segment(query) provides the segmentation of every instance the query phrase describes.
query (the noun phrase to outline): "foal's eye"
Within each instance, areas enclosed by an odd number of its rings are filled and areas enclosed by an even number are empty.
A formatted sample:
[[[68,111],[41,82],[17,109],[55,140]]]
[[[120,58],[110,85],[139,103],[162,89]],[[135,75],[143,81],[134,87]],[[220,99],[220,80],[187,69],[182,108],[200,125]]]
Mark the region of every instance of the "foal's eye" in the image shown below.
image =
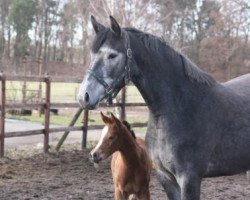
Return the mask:
[[[108,139],[109,143],[109,145],[112,145],[114,141],[114,136],[110,136]]]
[[[113,140],[114,138],[115,137],[111,136],[110,135],[109,140]]]
[[[116,55],[118,54],[113,53],[109,54],[108,59],[114,59],[114,58],[118,56]]]

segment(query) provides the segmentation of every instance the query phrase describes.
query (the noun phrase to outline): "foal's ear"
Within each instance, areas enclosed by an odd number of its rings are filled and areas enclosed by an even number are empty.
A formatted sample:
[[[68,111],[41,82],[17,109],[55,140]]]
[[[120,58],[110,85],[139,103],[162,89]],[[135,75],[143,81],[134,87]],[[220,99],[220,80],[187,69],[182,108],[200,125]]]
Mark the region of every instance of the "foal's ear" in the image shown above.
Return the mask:
[[[106,28],[104,27],[106,26],[104,26],[98,22],[96,21],[95,17],[91,15],[91,22],[94,29],[95,33],[97,33]]]
[[[117,21],[111,16],[110,17],[111,25],[111,29],[116,36],[119,37],[121,36],[121,29]]]
[[[113,115],[113,113],[111,113],[111,118],[112,122],[117,124],[118,126],[119,124],[120,126],[121,122],[118,118]]]
[[[104,123],[107,124],[112,122],[112,119],[106,116],[101,112],[100,111],[101,118]]]

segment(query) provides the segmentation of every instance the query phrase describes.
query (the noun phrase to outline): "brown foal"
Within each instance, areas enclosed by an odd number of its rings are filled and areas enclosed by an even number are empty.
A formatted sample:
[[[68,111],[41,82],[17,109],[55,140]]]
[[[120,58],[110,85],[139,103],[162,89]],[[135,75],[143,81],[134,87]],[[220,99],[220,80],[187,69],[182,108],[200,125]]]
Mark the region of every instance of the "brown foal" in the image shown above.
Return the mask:
[[[102,131],[101,137],[96,147],[92,150],[90,154],[90,158],[92,162],[97,163],[113,154],[111,163],[111,167],[113,179],[115,190],[115,200],[129,199],[129,196],[133,194],[136,200],[149,200],[150,198],[149,186],[151,166],[151,161],[146,150],[144,142],[142,139],[136,138],[132,130],[131,131],[128,123],[123,123],[117,118],[113,114],[109,117],[105,116],[101,111],[101,117],[105,125]]]

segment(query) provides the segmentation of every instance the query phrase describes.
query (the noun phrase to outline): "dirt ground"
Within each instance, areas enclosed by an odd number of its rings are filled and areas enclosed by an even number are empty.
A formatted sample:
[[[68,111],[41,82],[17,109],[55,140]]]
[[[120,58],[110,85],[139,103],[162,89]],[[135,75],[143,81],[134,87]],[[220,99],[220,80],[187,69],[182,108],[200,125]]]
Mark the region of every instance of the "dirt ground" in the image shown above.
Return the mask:
[[[89,150],[80,151],[76,150],[67,152],[53,153],[47,155],[39,154],[32,157],[20,159],[12,159],[6,158],[0,159],[0,200],[7,200],[11,199],[16,200],[29,200],[33,199],[46,200],[64,200],[71,199],[78,200],[98,200],[113,199],[113,188],[110,167],[110,160],[103,161],[100,165],[98,170],[95,169],[88,159]],[[228,199],[246,200],[250,200],[250,184],[247,180],[246,175],[242,174],[229,177],[225,177],[205,179],[202,184],[202,199],[217,200],[230,200]],[[153,200],[165,200],[166,197],[162,189],[155,176],[155,172],[153,171],[151,183],[151,195]]]

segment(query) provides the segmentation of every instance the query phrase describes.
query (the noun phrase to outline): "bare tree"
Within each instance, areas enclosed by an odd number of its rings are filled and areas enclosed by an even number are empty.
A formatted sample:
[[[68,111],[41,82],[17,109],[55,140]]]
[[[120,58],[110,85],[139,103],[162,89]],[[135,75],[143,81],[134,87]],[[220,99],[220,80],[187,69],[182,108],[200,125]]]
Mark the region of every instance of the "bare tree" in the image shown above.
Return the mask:
[[[56,72],[63,75],[67,70],[78,75],[77,70],[84,70],[84,66],[88,66],[90,42],[94,34],[90,24],[90,15],[92,14],[105,25],[109,26],[108,16],[113,15],[119,22],[123,26],[128,27],[133,26],[141,30],[163,37],[176,47],[185,53],[196,63],[201,67],[215,74],[219,79],[224,80],[250,71],[249,51],[250,49],[249,39],[250,29],[250,23],[249,4],[248,0],[225,0],[219,1],[213,0],[209,1],[203,0],[140,0],[136,1],[128,0],[66,0],[62,1],[50,0],[34,0],[36,4],[34,16],[34,20],[26,35],[31,41],[26,45],[30,52],[32,63],[29,64],[33,74],[37,73],[33,65],[38,58],[42,57],[44,61],[43,68],[43,72],[47,71]],[[0,56],[1,60],[5,54],[7,60],[12,61],[16,58],[11,53],[11,49],[15,49],[15,42],[18,38],[17,30],[10,26],[8,22],[10,21],[9,8],[13,6],[16,2],[26,1],[24,0],[2,0],[0,3]]]

